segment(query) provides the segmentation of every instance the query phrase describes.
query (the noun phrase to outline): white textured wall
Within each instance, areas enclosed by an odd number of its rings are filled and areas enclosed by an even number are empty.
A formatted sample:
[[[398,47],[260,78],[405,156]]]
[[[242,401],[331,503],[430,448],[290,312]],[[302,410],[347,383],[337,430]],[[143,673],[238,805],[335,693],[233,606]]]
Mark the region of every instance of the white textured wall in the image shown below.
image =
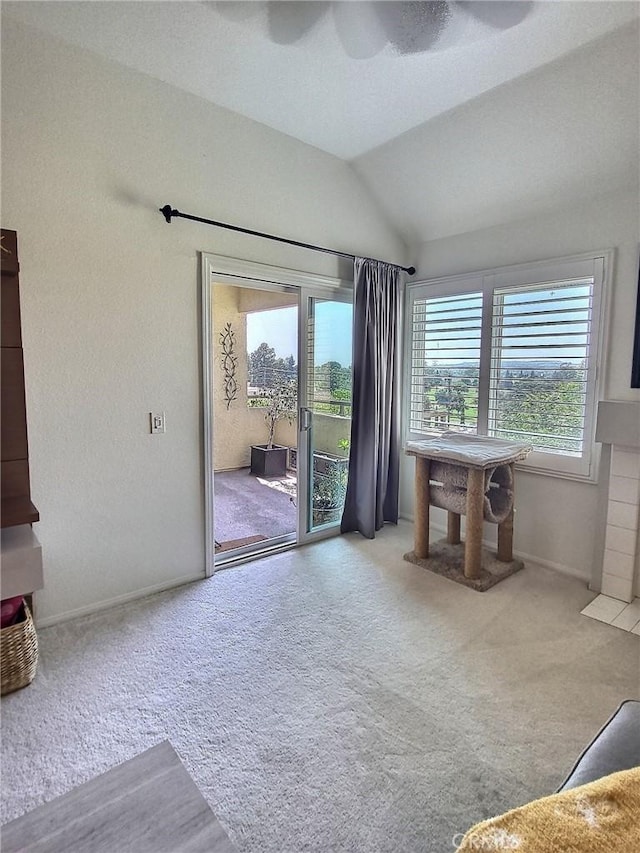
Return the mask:
[[[581,204],[529,220],[455,236],[414,247],[414,256],[418,258],[419,278],[424,279],[610,248],[616,249],[611,305],[609,345],[604,396],[609,399],[640,400],[640,390],[630,388],[630,380],[637,281],[639,218],[638,190],[634,188],[626,192],[597,197]],[[518,473],[515,548],[545,561],[571,569],[586,578],[590,577],[593,560],[598,558],[604,521],[598,486],[528,473]],[[400,510],[409,517],[413,515],[414,462],[404,458]],[[487,538],[493,538],[496,530],[486,525]]]
[[[2,44],[2,225],[19,234],[26,383],[33,499],[42,514],[37,530],[44,549],[46,587],[38,597],[39,618],[48,620],[204,573],[198,268],[197,251],[201,250],[332,275],[340,273],[334,259],[180,220],[167,226],[156,209],[167,202],[184,211],[338,248],[406,263],[402,244],[391,233],[351,168],[333,157],[171,87],[3,19]],[[148,411],[165,410],[168,430],[162,437],[148,435]]]

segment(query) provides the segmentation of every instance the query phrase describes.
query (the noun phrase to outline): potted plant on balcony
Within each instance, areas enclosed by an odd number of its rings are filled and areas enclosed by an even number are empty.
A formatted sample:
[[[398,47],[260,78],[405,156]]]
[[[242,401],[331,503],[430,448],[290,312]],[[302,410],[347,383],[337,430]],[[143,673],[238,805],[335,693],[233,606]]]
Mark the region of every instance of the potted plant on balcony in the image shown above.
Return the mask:
[[[316,526],[339,520],[343,510],[347,485],[347,469],[338,465],[333,465],[326,474],[314,472],[312,503],[312,509],[313,525]]]
[[[257,476],[285,476],[287,464],[287,447],[274,444],[275,429],[278,421],[285,419],[291,424],[295,420],[297,404],[297,383],[292,380],[278,380],[273,387],[264,389],[263,396],[265,401],[264,408],[264,419],[268,429],[267,444],[251,446],[251,465],[250,472]]]

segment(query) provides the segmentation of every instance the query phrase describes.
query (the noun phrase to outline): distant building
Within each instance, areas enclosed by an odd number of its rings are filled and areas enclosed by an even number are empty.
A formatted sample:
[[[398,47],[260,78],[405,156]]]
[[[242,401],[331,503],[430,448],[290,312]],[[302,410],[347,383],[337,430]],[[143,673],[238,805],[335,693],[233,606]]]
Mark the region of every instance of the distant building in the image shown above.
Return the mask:
[[[425,430],[436,430],[449,427],[449,414],[446,409],[426,409],[423,413],[422,423]]]

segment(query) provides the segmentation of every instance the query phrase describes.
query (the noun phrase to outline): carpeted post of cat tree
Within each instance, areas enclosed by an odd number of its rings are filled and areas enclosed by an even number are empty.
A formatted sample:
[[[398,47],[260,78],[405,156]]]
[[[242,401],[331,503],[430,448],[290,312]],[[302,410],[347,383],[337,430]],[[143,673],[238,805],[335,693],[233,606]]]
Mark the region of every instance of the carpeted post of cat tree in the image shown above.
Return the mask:
[[[425,559],[429,557],[429,518],[430,512],[429,485],[430,463],[428,459],[424,458],[417,460],[415,485],[416,495],[415,524],[415,538],[414,549],[418,558]]]
[[[452,511],[447,511],[447,544],[460,544],[461,540],[461,527],[460,514]]]
[[[515,476],[513,462],[510,466],[512,478],[512,504],[511,509],[507,516],[498,526],[498,534],[497,538],[498,542],[497,557],[499,561],[507,563],[513,561],[513,540],[514,518],[514,498],[513,494],[515,485]]]
[[[481,556],[484,510],[484,470],[470,467],[468,473],[466,496],[466,532],[464,570],[465,578],[475,579],[479,578],[481,570]]]

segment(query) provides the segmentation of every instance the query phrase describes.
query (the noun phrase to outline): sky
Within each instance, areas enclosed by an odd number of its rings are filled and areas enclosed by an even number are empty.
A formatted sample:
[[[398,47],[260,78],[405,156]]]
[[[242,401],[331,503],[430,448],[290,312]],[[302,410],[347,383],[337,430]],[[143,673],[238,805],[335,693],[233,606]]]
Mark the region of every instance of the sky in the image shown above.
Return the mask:
[[[352,307],[349,303],[315,300],[315,351],[314,364],[319,365],[329,361],[336,361],[345,366],[351,365],[352,357]],[[247,315],[247,349],[250,354],[263,342],[274,348],[277,357],[285,358],[292,354],[297,362],[298,346],[298,306],[289,307],[251,313]]]

